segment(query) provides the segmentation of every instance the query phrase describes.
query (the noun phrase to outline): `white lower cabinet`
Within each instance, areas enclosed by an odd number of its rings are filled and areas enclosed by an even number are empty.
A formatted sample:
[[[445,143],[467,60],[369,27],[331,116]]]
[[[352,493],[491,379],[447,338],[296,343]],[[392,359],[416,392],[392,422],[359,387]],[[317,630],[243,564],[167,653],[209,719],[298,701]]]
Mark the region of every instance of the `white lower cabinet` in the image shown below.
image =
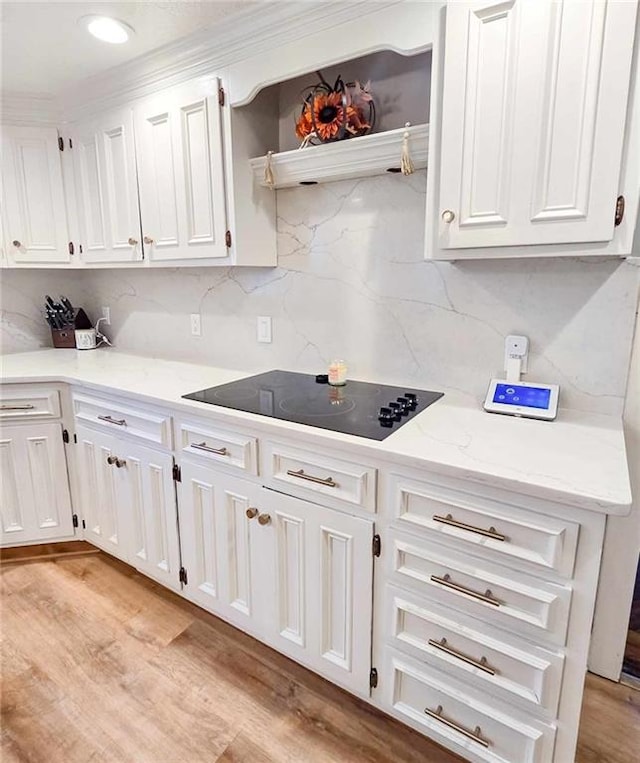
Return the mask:
[[[455,744],[457,752],[469,761],[488,761],[492,763],[547,763],[552,760],[556,726],[539,721],[530,715],[521,715],[506,706],[499,706],[492,698],[484,696],[451,679],[448,675],[427,667],[389,648],[385,655],[384,675],[387,680],[385,691],[389,707],[406,723],[448,746]]]
[[[179,506],[182,555],[187,581],[183,591],[188,598],[246,630],[319,673],[357,693],[369,695],[372,603],[371,599],[373,522],[272,491],[248,480],[228,475],[184,460],[179,491]]]
[[[0,545],[9,546],[31,542],[35,543],[66,538],[74,534],[73,519],[63,439],[62,423],[58,422],[40,422],[27,424],[3,425],[0,434],[0,515],[2,523]]]
[[[174,486],[172,473],[173,461],[172,456],[110,434],[94,431],[88,427],[76,426],[78,442],[86,539],[108,552],[131,564],[149,576],[174,589],[179,589],[180,556]]]

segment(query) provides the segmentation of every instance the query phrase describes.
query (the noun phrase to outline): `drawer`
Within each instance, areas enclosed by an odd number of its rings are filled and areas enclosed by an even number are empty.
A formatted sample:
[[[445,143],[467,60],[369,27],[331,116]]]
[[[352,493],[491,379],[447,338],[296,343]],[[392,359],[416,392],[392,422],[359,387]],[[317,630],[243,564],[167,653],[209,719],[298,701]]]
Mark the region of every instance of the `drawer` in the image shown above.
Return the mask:
[[[79,393],[73,395],[73,402],[76,419],[90,424],[95,427],[117,434],[125,434],[146,442],[164,446],[166,448],[172,448],[172,420],[170,415],[152,411],[115,399],[100,398]]]
[[[392,688],[388,701],[393,712],[411,725],[429,736],[455,750],[467,760],[489,761],[493,763],[548,763],[552,758],[556,729],[554,725],[536,721],[525,715],[522,719],[489,696],[470,691],[457,682],[451,682],[446,675],[434,670],[427,671],[418,663],[390,650],[386,653],[383,681],[388,681]]]
[[[275,489],[305,498],[329,504],[345,504],[371,512],[375,511],[377,469],[364,465],[339,459],[320,452],[310,452],[272,442],[266,442],[262,449],[262,473],[266,483]]]
[[[506,628],[527,636],[561,645],[565,644],[572,590],[570,586],[552,583],[483,560],[479,560],[449,548],[441,543],[421,541],[393,534],[390,558],[392,580],[397,584],[405,585],[448,607],[455,607],[494,626]]]
[[[565,656],[533,644],[427,599],[387,586],[384,611],[386,640],[392,645],[408,652],[418,659],[428,661],[436,667],[491,693],[497,693],[507,700],[534,707],[554,715],[557,711]]]
[[[571,578],[577,547],[579,524],[533,513],[511,505],[454,491],[393,474],[390,478],[391,501],[398,523],[408,529],[423,529],[433,536],[446,537],[468,548],[508,564],[525,562]]]
[[[183,422],[179,424],[178,438],[182,452],[217,464],[228,466],[252,475],[257,475],[257,439],[252,437],[228,431],[206,424]]]
[[[41,418],[60,418],[61,414],[60,394],[57,389],[40,387],[33,385],[1,385],[0,390],[0,420],[8,420]]]

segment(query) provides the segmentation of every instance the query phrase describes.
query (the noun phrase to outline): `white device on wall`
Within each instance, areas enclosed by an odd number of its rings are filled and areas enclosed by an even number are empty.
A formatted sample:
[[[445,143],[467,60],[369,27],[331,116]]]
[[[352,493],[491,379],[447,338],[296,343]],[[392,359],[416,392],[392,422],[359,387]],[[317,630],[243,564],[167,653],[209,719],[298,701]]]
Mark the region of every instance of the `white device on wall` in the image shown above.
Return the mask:
[[[489,412],[498,413],[522,417],[552,420],[556,418],[559,398],[559,385],[523,382],[519,379],[527,369],[529,340],[526,336],[508,335],[505,341],[505,363],[506,379],[491,379],[484,403],[484,409]]]

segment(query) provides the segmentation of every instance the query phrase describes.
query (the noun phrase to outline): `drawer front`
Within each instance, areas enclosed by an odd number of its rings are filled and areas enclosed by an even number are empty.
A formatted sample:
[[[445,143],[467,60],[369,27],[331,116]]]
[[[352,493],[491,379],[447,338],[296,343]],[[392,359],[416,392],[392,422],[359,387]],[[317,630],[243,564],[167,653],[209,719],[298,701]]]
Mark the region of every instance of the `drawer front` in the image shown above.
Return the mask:
[[[35,418],[60,418],[61,410],[59,390],[54,389],[40,388],[29,385],[11,385],[9,386],[0,386],[0,420],[29,420]]]
[[[551,583],[478,559],[473,558],[439,544],[425,542],[394,535],[392,540],[391,561],[393,582],[408,586],[446,606],[456,607],[495,626],[507,628],[530,637],[541,638],[558,645],[565,644],[571,596],[570,586]]]
[[[377,472],[375,468],[342,460],[326,454],[305,451],[271,442],[266,442],[262,449],[263,455],[263,475],[268,485],[280,490],[312,500],[320,500],[324,503],[345,504],[371,512],[375,512],[376,484]]]
[[[490,761],[494,763],[548,763],[552,758],[556,726],[535,721],[525,716],[526,721],[504,710],[500,703],[493,704],[490,697],[467,692],[463,685],[449,681],[446,675],[434,670],[426,671],[417,663],[390,650],[385,657],[385,679],[392,686],[392,695],[387,699],[393,711],[414,727],[431,737],[457,750],[465,759]]]
[[[146,442],[163,446],[167,448],[172,448],[172,435],[171,430],[172,420],[170,415],[137,408],[128,403],[117,400],[104,399],[82,394],[74,394],[73,401],[75,415],[77,419],[114,434],[125,434]]]
[[[571,577],[576,553],[579,528],[578,524],[538,514],[498,502],[448,490],[397,475],[390,477],[391,500],[398,523],[408,529],[423,529],[433,536],[439,535],[458,542],[463,547],[474,548],[473,554],[486,552],[487,556],[507,564],[526,562],[567,577]]]
[[[179,427],[178,438],[183,453],[214,463],[232,467],[246,473],[254,475],[258,474],[257,465],[257,442],[256,438],[223,430],[207,424],[200,425],[196,423],[182,422]]]
[[[412,656],[429,662],[439,668],[490,692],[500,694],[505,700],[528,704],[553,715],[557,712],[564,661],[564,656],[529,643],[427,599],[414,596],[387,585],[384,611],[386,639],[391,645],[409,652]]]

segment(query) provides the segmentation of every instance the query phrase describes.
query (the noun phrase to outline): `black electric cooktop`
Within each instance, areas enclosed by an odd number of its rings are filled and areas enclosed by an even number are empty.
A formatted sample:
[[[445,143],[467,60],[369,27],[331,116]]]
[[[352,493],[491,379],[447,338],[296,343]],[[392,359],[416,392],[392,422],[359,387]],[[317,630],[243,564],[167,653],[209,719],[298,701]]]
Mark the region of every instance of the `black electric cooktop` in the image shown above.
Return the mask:
[[[276,370],[182,396],[188,399],[367,438],[381,441],[444,395],[444,393],[348,380],[344,386],[337,387],[317,382],[313,375]]]

